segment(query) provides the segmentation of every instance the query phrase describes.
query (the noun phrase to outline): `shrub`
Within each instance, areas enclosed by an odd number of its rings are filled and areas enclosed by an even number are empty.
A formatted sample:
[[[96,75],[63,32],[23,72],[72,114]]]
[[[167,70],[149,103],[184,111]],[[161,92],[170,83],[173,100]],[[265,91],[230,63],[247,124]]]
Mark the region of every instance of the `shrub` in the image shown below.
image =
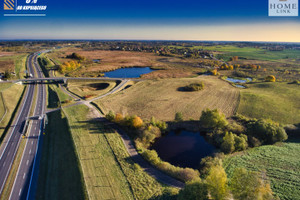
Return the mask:
[[[183,189],[179,192],[178,199],[179,200],[204,200],[208,199],[208,193],[207,184],[206,184],[203,182],[197,181],[193,181],[195,182],[190,182],[185,185],[184,189]]]
[[[155,119],[155,117],[151,117],[150,124],[154,126],[159,128],[161,131],[165,131],[167,129],[167,125],[166,122],[165,122]]]
[[[266,77],[265,80],[267,82],[276,82],[276,80],[275,76],[271,75],[270,75]]]
[[[115,121],[117,123],[121,123],[122,122],[124,118],[122,114],[121,113],[117,113],[115,116],[114,122]]]
[[[175,116],[175,120],[176,122],[183,121],[183,114],[180,112],[176,112]]]
[[[229,133],[227,132],[223,138],[223,143],[221,145],[221,150],[225,153],[231,153],[235,150],[235,146],[234,133],[233,135],[230,131]]]
[[[199,91],[203,89],[204,89],[204,83],[202,82],[198,83],[193,83],[189,85],[184,87],[184,90],[187,91]]]
[[[279,124],[276,123],[270,120],[265,120],[261,119],[256,121],[248,123],[247,126],[247,132],[248,134],[257,138],[263,143],[272,144],[276,142],[283,141],[285,141],[288,137],[284,129],[285,128],[280,127]]]
[[[219,75],[218,74],[218,73],[217,69],[215,69],[211,71],[211,74],[215,76]]]
[[[247,140],[247,136],[243,134],[240,135],[242,136],[238,136],[234,134],[234,142],[235,142],[234,146],[236,151],[240,151],[245,150],[248,146]]]
[[[221,166],[223,165],[216,165],[218,166],[213,166],[210,170],[209,174],[206,179],[206,182],[208,186],[208,190],[211,197],[213,197],[213,199],[224,200],[222,199],[227,199],[229,193],[228,192],[227,180],[227,176],[223,167]]]
[[[115,119],[115,113],[114,115],[113,111],[110,110],[105,116],[107,120],[112,121]]]
[[[225,115],[222,113],[221,113],[216,109],[213,110],[207,109],[203,111],[202,112],[202,116],[201,114],[200,121],[201,125],[205,128],[223,128],[227,126],[228,125],[228,121],[226,119]]]
[[[235,200],[254,199],[260,199],[269,200],[273,199],[272,191],[269,184],[262,180],[257,172],[247,171],[246,169],[242,168],[238,168],[234,171],[230,186],[233,195]]]
[[[132,126],[135,128],[139,128],[143,126],[143,120],[139,117],[135,116],[132,121]]]

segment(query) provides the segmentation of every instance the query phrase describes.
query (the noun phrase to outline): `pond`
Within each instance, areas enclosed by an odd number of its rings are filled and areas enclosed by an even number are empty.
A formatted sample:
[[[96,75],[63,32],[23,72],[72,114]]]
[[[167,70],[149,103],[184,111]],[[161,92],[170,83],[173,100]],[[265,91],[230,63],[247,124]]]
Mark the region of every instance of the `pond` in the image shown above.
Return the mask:
[[[245,83],[251,81],[253,80],[250,78],[246,78],[244,81],[244,79],[230,78],[225,79],[230,82],[237,83]]]
[[[104,73],[105,77],[116,78],[139,78],[142,74],[146,74],[152,72],[153,70],[149,67],[134,67],[130,68],[123,68],[108,72]]]
[[[166,135],[160,138],[152,145],[151,149],[156,150],[158,154],[161,159],[170,163],[176,166],[184,167],[188,167],[196,169],[198,168],[202,158],[211,155],[215,152],[216,148],[212,145],[207,142],[203,136],[201,136],[199,132],[194,132],[181,130],[179,131],[171,131]]]

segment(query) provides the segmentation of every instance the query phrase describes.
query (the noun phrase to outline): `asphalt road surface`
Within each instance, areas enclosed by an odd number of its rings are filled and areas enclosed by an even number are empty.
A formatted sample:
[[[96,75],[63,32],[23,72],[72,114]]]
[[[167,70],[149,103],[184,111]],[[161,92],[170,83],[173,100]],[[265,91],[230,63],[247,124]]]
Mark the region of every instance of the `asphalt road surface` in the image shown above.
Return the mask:
[[[26,117],[28,117],[30,112],[31,106],[34,106],[34,116],[41,116],[44,114],[45,100],[45,86],[42,84],[39,85],[29,84],[25,95],[25,99],[7,135],[4,142],[1,146],[0,153],[0,184],[1,188],[0,193],[2,194],[5,183],[15,157],[19,144],[25,123]],[[35,185],[37,177],[34,173],[38,167],[38,160],[37,152],[40,141],[41,129],[43,125],[43,119],[38,117],[29,121],[29,127],[27,133],[25,149],[24,149],[17,173],[10,196],[10,199],[14,200],[21,199],[34,199]],[[43,76],[40,68],[37,63],[37,54],[33,54],[28,57],[27,65],[29,73],[38,78],[42,78]],[[36,102],[33,102],[35,88],[37,91],[37,95]]]

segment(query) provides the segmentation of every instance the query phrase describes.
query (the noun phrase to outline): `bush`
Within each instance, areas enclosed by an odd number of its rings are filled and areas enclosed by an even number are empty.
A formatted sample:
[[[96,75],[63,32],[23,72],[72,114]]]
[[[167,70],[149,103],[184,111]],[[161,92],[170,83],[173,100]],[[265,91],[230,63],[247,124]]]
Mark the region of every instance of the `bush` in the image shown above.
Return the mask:
[[[234,142],[235,142],[234,146],[236,151],[240,151],[245,150],[248,146],[247,140],[247,136],[243,134],[240,135],[242,136],[238,136],[234,134]]]
[[[143,120],[139,117],[135,116],[132,121],[132,126],[137,129],[138,128],[142,127],[143,125]]]
[[[183,189],[179,192],[178,199],[179,200],[204,200],[208,199],[208,193],[207,184],[206,184],[203,182],[197,181],[193,181],[195,182],[190,182],[185,185],[184,189]]]
[[[263,143],[270,144],[281,141],[285,141],[288,137],[284,129],[285,128],[280,127],[279,124],[276,123],[270,120],[265,120],[261,119],[253,122],[249,122],[247,125],[247,132],[248,134],[257,138]]]
[[[275,76],[271,75],[270,75],[266,77],[265,80],[267,82],[276,82],[276,80]]]
[[[204,89],[204,83],[202,82],[198,83],[193,83],[189,85],[184,87],[184,90],[187,91],[199,91],[203,89]]]
[[[226,119],[225,115],[222,113],[221,113],[216,109],[213,110],[207,109],[203,111],[202,112],[202,116],[201,114],[200,121],[201,125],[205,128],[223,128],[227,126],[228,125],[228,121]]]
[[[176,122],[183,121],[183,114],[180,112],[176,112],[175,116],[175,120]]]
[[[105,116],[107,120],[112,121],[115,119],[115,113],[114,115],[113,111],[110,110]]]
[[[221,150],[225,153],[231,153],[235,150],[235,146],[234,133],[233,135],[230,131],[229,133],[227,132],[223,138],[223,143],[221,145]]]
[[[121,123],[122,122],[124,118],[122,114],[121,113],[117,113],[115,116],[114,122],[115,121],[117,123]]]

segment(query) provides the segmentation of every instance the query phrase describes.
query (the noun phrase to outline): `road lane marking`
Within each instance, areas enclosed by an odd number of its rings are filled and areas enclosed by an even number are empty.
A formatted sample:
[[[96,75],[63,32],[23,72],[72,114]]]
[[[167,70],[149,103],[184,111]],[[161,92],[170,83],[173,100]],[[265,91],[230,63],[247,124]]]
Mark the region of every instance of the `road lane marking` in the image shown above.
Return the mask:
[[[19,194],[20,197],[21,193],[22,189],[20,189]]]
[[[33,141],[30,143],[33,144]]]
[[[23,179],[24,179],[26,174],[24,172]]]
[[[26,165],[28,165],[29,161],[30,160],[27,160]]]
[[[4,162],[3,165],[4,168],[6,162]]]
[[[30,148],[29,155],[31,153],[31,149]]]

